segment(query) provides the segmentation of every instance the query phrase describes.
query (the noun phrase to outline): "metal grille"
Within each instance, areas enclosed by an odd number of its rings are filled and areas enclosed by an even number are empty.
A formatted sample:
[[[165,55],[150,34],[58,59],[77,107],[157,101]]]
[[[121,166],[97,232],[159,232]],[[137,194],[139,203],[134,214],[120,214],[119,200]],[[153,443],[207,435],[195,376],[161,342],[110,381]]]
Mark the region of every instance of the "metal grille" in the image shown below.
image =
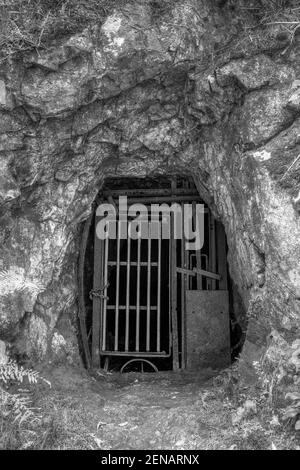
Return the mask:
[[[158,238],[134,239],[120,237],[122,220],[116,219],[116,239],[110,238],[110,226],[105,240],[99,240],[95,235],[94,256],[93,314],[92,333],[92,365],[99,368],[101,356],[156,357],[172,357],[173,370],[187,366],[187,357],[186,294],[188,290],[227,290],[226,244],[224,230],[221,223],[215,220],[207,206],[204,211],[205,243],[201,250],[186,251],[184,238],[177,240],[171,236],[170,240],[161,240],[162,222],[158,220]],[[189,202],[193,204],[193,225],[195,230],[196,202],[202,202],[196,190],[189,187],[178,188],[172,182],[172,187],[157,190],[151,189],[127,190],[129,203],[141,202],[146,205],[153,203],[180,203]],[[102,193],[107,200],[111,201],[124,191],[116,190]],[[171,233],[173,233],[174,218],[171,213]]]
[[[161,265],[162,253],[161,222],[157,222],[157,229],[158,239],[133,240],[129,237],[125,240],[120,239],[121,227],[121,221],[117,221],[117,235],[116,240],[110,239],[110,224],[108,225],[107,236],[105,240],[101,241],[103,254],[103,278],[104,284],[101,314],[101,325],[100,354],[104,355],[164,357],[170,354],[169,340],[166,348],[162,349],[161,308]],[[164,311],[164,325],[168,324],[167,332],[165,325],[164,334],[170,335],[170,328],[169,311]],[[142,260],[142,243],[143,245],[143,253],[147,254],[147,260]]]

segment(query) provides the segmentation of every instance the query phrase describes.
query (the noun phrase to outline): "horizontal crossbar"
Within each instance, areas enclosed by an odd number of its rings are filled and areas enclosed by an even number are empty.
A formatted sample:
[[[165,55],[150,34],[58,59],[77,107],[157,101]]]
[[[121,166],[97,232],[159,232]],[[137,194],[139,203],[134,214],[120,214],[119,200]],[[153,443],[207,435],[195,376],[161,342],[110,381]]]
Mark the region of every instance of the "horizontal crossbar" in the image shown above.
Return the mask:
[[[139,263],[130,261],[129,263],[126,261],[122,261],[118,263],[120,264],[118,265],[123,266],[138,266],[138,264]],[[109,261],[108,264],[108,266],[116,266],[117,264],[117,262],[113,261]],[[139,262],[140,266],[148,266],[148,262]],[[156,262],[151,262],[150,265],[153,266],[158,266],[158,263]]]
[[[100,351],[100,355],[112,356],[116,356],[137,357],[170,357],[170,354],[166,353],[165,351],[159,352],[153,352],[137,351],[139,352],[133,351]]]
[[[191,276],[196,276],[194,275],[200,274],[207,277],[217,280],[221,280],[221,276],[219,274],[208,271],[201,269],[193,268],[193,270],[191,270],[183,268],[176,268],[177,272]]]
[[[116,309],[116,305],[107,305],[107,309],[110,310],[114,310]],[[120,310],[124,310],[128,307],[125,305],[118,305],[118,309]],[[129,308],[129,310],[137,310],[137,306],[135,305],[131,305],[127,308]],[[139,306],[139,310],[147,310],[147,306]],[[157,310],[157,306],[150,306],[150,310]]]

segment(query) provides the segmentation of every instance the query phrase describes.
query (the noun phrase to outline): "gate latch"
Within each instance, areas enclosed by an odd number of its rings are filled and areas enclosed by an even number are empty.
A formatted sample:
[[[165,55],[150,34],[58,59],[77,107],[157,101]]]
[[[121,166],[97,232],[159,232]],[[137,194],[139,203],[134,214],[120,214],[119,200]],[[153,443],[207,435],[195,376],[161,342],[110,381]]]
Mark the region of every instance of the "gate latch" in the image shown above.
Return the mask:
[[[89,292],[89,296],[90,300],[93,300],[94,297],[99,298],[106,300],[109,300],[109,297],[103,294],[104,290],[108,288],[109,287],[109,283],[108,283],[102,287],[98,289],[93,289]]]

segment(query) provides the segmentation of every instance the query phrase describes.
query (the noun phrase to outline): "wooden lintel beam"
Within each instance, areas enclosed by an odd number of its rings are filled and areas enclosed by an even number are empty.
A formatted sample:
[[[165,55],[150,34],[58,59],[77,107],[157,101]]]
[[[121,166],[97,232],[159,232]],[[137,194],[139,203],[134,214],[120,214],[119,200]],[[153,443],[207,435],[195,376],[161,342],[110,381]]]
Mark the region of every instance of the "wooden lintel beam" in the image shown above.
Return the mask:
[[[185,195],[181,196],[175,195],[170,195],[168,196],[157,196],[137,197],[133,197],[129,196],[127,200],[129,204],[140,203],[148,204],[159,203],[165,203],[170,202],[168,203],[177,202],[179,203],[184,202],[191,202],[195,201],[199,203],[203,203],[199,195]],[[206,207],[205,209],[204,208],[205,212],[207,211]]]
[[[182,188],[174,189],[172,193],[171,188],[164,188],[146,189],[148,188],[142,189],[122,189],[116,190],[112,189],[103,191],[102,194],[106,198],[110,196],[115,197],[123,196],[123,195],[136,197],[141,196],[170,196],[171,194],[176,195],[189,195],[187,196],[193,195],[199,197],[199,193],[196,189]]]

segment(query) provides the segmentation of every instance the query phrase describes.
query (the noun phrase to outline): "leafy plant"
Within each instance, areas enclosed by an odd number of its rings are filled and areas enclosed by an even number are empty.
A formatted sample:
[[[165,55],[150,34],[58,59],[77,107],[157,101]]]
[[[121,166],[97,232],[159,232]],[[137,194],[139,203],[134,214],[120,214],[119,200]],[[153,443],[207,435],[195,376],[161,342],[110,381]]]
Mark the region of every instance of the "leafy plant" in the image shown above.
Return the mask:
[[[0,290],[2,296],[10,294],[17,290],[21,293],[27,289],[33,294],[36,294],[40,292],[44,289],[42,282],[38,280],[32,281],[26,277],[24,269],[18,267],[14,267],[7,270],[3,269],[0,269]]]
[[[31,406],[31,401],[25,390],[18,393],[12,394],[0,388],[1,396],[0,407],[2,418],[11,418],[13,424],[17,424],[20,426],[24,423],[29,421],[32,423],[40,421],[41,417],[37,413],[37,409]],[[1,430],[3,430],[3,420],[2,423]]]
[[[284,411],[283,418],[286,420],[293,420],[294,422],[295,430],[299,431],[300,429],[300,393],[298,392],[290,392],[288,393],[287,393],[285,398],[292,401],[292,404]]]
[[[116,4],[120,4],[124,0],[2,0],[0,3],[0,62],[11,57],[20,52],[24,52],[46,47],[49,41],[73,34],[78,32],[89,26],[98,25],[102,23],[107,15],[113,8]]]
[[[27,381],[29,385],[36,385],[39,380],[43,381],[49,386],[51,386],[50,382],[40,376],[38,372],[31,369],[27,369],[19,365],[14,360],[9,362],[0,364],[0,445],[4,446],[4,441],[6,437],[16,432],[26,425],[29,428],[40,423],[42,418],[38,408],[33,406],[30,390],[18,387]],[[19,388],[15,391],[11,391],[16,386]]]
[[[37,383],[39,379],[45,382],[50,386],[50,382],[40,376],[38,372],[31,369],[26,369],[19,365],[14,361],[10,361],[5,364],[0,364],[0,382],[7,384],[11,381],[15,381],[23,384],[24,379],[27,378],[29,383],[33,384]]]
[[[300,340],[297,340],[292,344],[289,356],[287,361],[286,374],[290,376],[294,383],[295,387],[299,388],[300,384]],[[295,430],[300,431],[300,392],[296,391],[292,391],[294,392],[289,392],[285,395],[285,399],[289,401],[290,405],[286,409],[283,414],[283,419],[290,421],[294,424]]]
[[[280,408],[282,419],[292,424],[298,432],[300,429],[300,393],[298,392],[300,383],[300,339],[295,340],[290,346],[276,331],[273,331],[271,337],[272,338],[268,348],[264,356],[253,364],[257,374],[259,381],[263,403],[264,407],[268,406],[272,412],[273,412],[280,402],[280,398],[284,395],[284,403]],[[287,388],[291,390],[283,395]]]

